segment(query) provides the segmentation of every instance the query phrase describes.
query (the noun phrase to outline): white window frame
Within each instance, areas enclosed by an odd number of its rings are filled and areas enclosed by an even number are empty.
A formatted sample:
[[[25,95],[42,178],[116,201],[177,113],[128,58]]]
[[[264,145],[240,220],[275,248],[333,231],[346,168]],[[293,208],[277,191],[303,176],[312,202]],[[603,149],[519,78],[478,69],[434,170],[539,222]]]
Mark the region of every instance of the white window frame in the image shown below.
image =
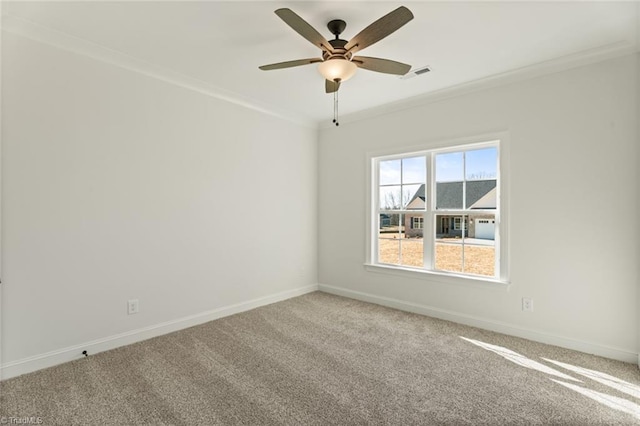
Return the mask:
[[[508,232],[508,168],[509,136],[507,132],[449,141],[431,143],[424,146],[367,153],[367,213],[366,254],[365,267],[367,271],[422,278],[461,284],[486,284],[492,286],[496,284],[509,285]],[[378,175],[378,162],[386,160],[399,159],[426,154],[427,161],[426,192],[424,218],[424,229],[437,226],[436,216],[444,214],[469,215],[469,210],[434,210],[435,198],[432,188],[435,177],[435,154],[477,149],[496,145],[498,154],[497,167],[497,203],[496,210],[491,212],[494,216],[496,232],[495,241],[496,275],[491,277],[436,270],[433,264],[432,249],[425,249],[424,267],[420,268],[378,263],[377,258],[378,249],[377,226],[379,184]],[[426,247],[434,247],[435,232],[423,232],[423,241]],[[415,214],[420,212],[411,211],[406,213]]]

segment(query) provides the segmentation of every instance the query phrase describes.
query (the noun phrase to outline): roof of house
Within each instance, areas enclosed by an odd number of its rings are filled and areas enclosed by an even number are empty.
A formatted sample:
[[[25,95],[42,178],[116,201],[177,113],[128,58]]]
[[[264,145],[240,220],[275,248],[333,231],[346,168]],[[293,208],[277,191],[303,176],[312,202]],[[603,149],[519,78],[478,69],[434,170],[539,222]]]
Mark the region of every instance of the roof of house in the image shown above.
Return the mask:
[[[420,199],[424,204],[425,198],[425,184],[422,184],[418,189],[407,205],[407,206],[411,206],[411,205],[415,200]]]
[[[466,181],[466,192],[463,191],[463,182],[442,182],[436,183],[436,208],[441,209],[463,209],[463,192],[466,196],[466,206],[471,209],[496,209],[496,190],[497,183],[495,179],[486,180]],[[408,203],[408,207],[418,199],[425,201],[425,185],[422,184]]]
[[[497,205],[497,189],[498,188],[494,187],[477,201],[468,208],[472,209],[495,209]]]

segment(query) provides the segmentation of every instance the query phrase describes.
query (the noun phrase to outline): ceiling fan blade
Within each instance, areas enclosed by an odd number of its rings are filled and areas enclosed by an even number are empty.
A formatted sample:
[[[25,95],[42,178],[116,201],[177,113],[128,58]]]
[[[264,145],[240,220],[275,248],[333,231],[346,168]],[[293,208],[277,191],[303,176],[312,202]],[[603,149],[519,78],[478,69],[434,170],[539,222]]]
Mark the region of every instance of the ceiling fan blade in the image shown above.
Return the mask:
[[[340,86],[340,82],[338,81],[325,80],[325,91],[326,93],[330,93],[337,92]]]
[[[287,68],[305,65],[321,62],[324,61],[320,58],[310,58],[306,59],[295,60],[277,63],[260,66],[259,69],[264,70],[271,70]]]
[[[384,16],[371,24],[355,36],[345,45],[345,49],[354,53],[367,47],[375,43],[391,34],[406,24],[414,17],[412,13],[408,8],[402,6]]]
[[[327,52],[332,52],[332,48],[329,42],[316,30],[308,23],[293,11],[287,8],[276,9],[275,14],[279,16],[283,21],[299,34],[317,47]]]
[[[378,58],[361,56],[354,56],[351,61],[356,64],[360,68],[382,73],[398,75],[405,75],[411,69],[411,65],[406,64],[390,60]]]

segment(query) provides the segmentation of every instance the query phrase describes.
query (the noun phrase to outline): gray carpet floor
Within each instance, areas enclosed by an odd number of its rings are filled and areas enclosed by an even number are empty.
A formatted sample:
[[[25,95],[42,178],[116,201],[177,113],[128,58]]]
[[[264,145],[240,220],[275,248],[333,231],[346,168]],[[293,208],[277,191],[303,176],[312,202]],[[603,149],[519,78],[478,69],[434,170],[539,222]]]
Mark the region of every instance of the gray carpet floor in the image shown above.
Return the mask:
[[[593,425],[640,424],[640,373],[637,366],[340,297],[316,292],[23,376],[0,382],[0,418],[39,417],[43,424],[114,425],[146,424],[163,425],[439,425],[483,424],[487,425],[530,424]]]

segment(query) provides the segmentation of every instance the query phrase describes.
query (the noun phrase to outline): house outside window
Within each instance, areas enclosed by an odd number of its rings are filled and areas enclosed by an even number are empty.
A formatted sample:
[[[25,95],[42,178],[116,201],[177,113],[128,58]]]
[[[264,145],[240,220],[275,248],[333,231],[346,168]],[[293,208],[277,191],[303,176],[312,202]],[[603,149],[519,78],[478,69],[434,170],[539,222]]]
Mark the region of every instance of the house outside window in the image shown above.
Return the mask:
[[[501,253],[500,204],[500,141],[493,141],[476,144],[452,146],[446,148],[385,156],[372,157],[372,214],[371,255],[370,264],[386,267],[478,277],[502,280],[506,279],[505,268],[500,265]]]

